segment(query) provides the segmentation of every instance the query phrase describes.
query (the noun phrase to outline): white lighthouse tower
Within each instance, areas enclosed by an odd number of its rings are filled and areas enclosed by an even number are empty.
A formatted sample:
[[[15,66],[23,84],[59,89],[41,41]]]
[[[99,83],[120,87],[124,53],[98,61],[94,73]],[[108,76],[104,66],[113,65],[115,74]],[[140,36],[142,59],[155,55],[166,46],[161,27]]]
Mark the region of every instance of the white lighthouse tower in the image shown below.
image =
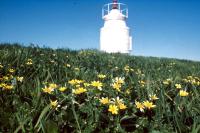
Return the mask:
[[[130,35],[130,31],[129,26],[128,28],[126,24],[126,20],[128,17],[128,9],[126,5],[122,3],[118,3],[118,1],[117,0],[113,0],[113,3],[110,3],[103,6],[102,13],[102,18],[104,21],[104,25],[101,29],[100,34],[100,50],[103,51],[110,53],[114,53],[118,52],[121,53],[125,53],[130,54],[132,50],[132,38]]]

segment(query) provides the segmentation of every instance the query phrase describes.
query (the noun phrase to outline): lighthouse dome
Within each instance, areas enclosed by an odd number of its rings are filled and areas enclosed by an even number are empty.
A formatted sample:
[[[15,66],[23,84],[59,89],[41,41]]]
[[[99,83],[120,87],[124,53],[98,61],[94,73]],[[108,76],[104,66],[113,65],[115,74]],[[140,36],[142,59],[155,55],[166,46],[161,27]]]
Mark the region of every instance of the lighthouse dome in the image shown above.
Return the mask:
[[[116,9],[112,9],[108,14],[103,17],[103,19],[107,21],[108,20],[125,20],[126,16],[121,13],[120,10]]]

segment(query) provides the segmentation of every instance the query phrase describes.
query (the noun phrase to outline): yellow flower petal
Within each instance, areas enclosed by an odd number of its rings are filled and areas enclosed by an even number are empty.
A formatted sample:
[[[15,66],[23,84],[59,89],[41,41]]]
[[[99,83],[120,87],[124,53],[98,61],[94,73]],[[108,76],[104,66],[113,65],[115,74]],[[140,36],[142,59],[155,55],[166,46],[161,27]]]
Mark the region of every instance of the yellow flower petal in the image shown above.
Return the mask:
[[[187,91],[181,90],[180,89],[179,94],[180,96],[184,97],[189,95],[189,93]]]
[[[115,105],[109,105],[109,107],[108,111],[112,113],[114,115],[118,114],[118,110],[119,110],[117,106]]]

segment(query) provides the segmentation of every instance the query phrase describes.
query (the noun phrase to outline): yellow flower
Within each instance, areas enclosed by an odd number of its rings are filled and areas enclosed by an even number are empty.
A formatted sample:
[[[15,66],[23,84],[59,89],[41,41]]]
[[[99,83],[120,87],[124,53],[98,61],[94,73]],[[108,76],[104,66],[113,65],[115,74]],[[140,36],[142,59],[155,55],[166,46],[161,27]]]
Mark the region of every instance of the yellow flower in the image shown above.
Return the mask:
[[[102,79],[106,78],[106,75],[100,74],[99,73],[98,78]]]
[[[124,92],[128,95],[131,93],[130,89],[128,89]]]
[[[115,83],[119,84],[123,84],[124,82],[124,77],[116,77],[114,80]]]
[[[57,100],[53,101],[50,101],[50,104],[52,108],[56,108],[58,105],[58,104]]]
[[[125,71],[128,72],[130,71],[130,68],[127,64],[124,68]]]
[[[15,87],[12,85],[11,85],[3,84],[2,88],[5,90],[11,90]]]
[[[55,63],[55,61],[53,60],[49,61],[52,63]]]
[[[118,91],[120,91],[121,86],[122,85],[118,83],[114,83],[113,82],[112,87]]]
[[[155,100],[159,99],[155,94],[153,95],[148,96],[150,97],[150,100]]]
[[[23,81],[23,77],[17,77],[17,81],[22,82]]]
[[[71,65],[69,64],[65,64],[66,67],[71,67]]]
[[[194,79],[192,79],[191,84],[195,85],[196,84],[196,80]]]
[[[28,65],[32,65],[33,63],[32,64],[32,59],[28,59],[26,63]]]
[[[0,86],[2,88],[5,90],[11,90],[15,87],[13,85],[9,85],[4,83],[1,83]]]
[[[68,88],[64,87],[61,87],[60,86],[59,91],[63,92]]]
[[[139,69],[138,68],[136,74],[141,75],[142,73],[143,72]]]
[[[41,89],[43,90],[43,92],[47,93],[52,94],[52,93],[54,90],[54,88],[44,86],[46,87]]]
[[[3,76],[3,80],[5,81],[9,80],[9,77],[7,76]]]
[[[197,85],[200,86],[200,81],[199,82],[198,80]]]
[[[188,83],[189,81],[187,79],[183,79],[184,82]]]
[[[28,65],[32,65],[34,63],[30,62],[25,63]]]
[[[84,86],[87,87],[91,85],[92,84],[86,83],[84,83]]]
[[[87,91],[85,88],[81,87],[80,88],[73,90],[73,93],[78,95],[83,93]]]
[[[146,108],[150,109],[156,107],[156,105],[153,105],[153,102],[145,101],[144,100],[143,104]]]
[[[83,83],[85,81],[83,80],[76,80],[76,83],[79,84]]]
[[[142,112],[143,112],[145,107],[144,106],[142,103],[135,101],[136,108],[140,110]]]
[[[199,81],[198,80],[194,80],[196,81],[192,84],[194,85],[198,85],[197,86],[199,85]]]
[[[167,79],[163,81],[163,84],[168,85],[171,83],[171,79]]]
[[[5,83],[1,83],[0,86],[0,87],[4,88],[3,87],[7,85]]]
[[[175,86],[177,89],[181,89],[182,88],[181,84],[175,84]]]
[[[144,87],[146,83],[144,82],[146,81],[140,80],[142,81],[138,81],[142,87]]]
[[[58,85],[53,83],[52,83],[48,85],[50,86],[48,87],[55,89],[59,86]]]
[[[115,105],[109,105],[109,107],[108,111],[115,115],[118,114],[118,110],[119,110],[117,106]]]
[[[96,87],[100,90],[102,90],[102,88],[100,88],[104,85],[100,82],[98,81],[92,81],[91,85],[94,87]]]
[[[3,68],[3,66],[4,65],[0,64],[0,68]]]
[[[73,79],[73,80],[68,81],[69,84],[74,85],[76,84],[76,80]]]
[[[116,66],[114,69],[117,70],[120,68]]]
[[[187,79],[191,79],[189,80],[193,79],[193,76],[187,76]]]
[[[183,96],[188,96],[189,94],[187,91],[181,90],[180,89],[179,94],[180,96],[185,97]]]
[[[118,97],[114,99],[113,97],[113,99],[114,103],[117,104],[123,103],[123,99],[121,99]]]
[[[167,79],[166,80],[166,81],[171,82],[171,79],[169,78]]]
[[[79,71],[81,69],[77,68],[74,68],[75,71]]]
[[[74,86],[77,88],[82,87],[80,86],[82,85],[78,84]]]
[[[83,83],[85,81],[81,80],[73,79],[67,82],[72,85],[79,84]]]
[[[13,69],[9,69],[10,74],[11,73],[14,73],[16,71]]]
[[[10,79],[13,79],[13,75],[8,75]]]
[[[141,83],[139,84],[145,84],[145,81],[142,80],[137,82]]]
[[[163,81],[164,86],[165,85],[169,85],[169,82],[167,81]]]
[[[104,104],[104,105],[109,103],[110,101],[108,97],[104,98],[103,96],[100,100],[101,103]]]
[[[119,103],[118,106],[120,110],[123,110],[127,108],[127,106],[123,103]]]

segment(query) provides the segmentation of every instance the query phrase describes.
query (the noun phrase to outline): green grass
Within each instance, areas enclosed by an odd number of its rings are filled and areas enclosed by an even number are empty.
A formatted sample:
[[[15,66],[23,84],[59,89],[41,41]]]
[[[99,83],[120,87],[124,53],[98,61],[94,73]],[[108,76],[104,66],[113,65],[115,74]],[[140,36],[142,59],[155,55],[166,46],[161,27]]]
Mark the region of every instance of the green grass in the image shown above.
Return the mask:
[[[110,54],[104,53],[94,50],[86,50],[74,51],[67,49],[59,49],[55,50],[48,48],[40,48],[36,46],[25,47],[18,44],[0,44],[0,132],[44,132],[48,133],[65,132],[67,133],[72,132],[84,133],[97,132],[133,132],[137,133],[146,132],[159,133],[186,132],[198,133],[200,130],[200,62],[196,62],[187,60],[182,60],[162,58],[146,57],[133,56],[118,54]],[[107,97],[110,99],[119,97],[127,108],[123,110],[118,110],[117,114],[113,114],[108,111],[110,105],[118,105],[111,102],[104,105],[99,101],[103,97]],[[89,84],[93,81],[100,81],[103,85],[101,90],[91,85],[85,87],[83,83],[72,85],[68,82],[73,79],[84,80],[83,82]],[[149,109],[145,108],[143,112],[136,108],[135,101],[142,103],[147,100],[157,106]],[[112,87],[113,81],[116,77],[120,77],[124,78],[124,82],[118,91]],[[51,82],[58,86],[50,94],[43,91],[44,88],[49,86]],[[74,90],[80,87],[84,87],[87,91],[78,95],[74,93]],[[179,90],[184,90],[188,92],[188,96],[183,97],[179,95]],[[149,95],[155,95],[160,99],[156,100],[151,100]],[[103,74],[107,77],[103,79],[98,78],[98,74]],[[53,107],[50,102],[57,100],[57,106]],[[68,88],[63,92],[59,91],[60,86]],[[181,84],[181,89],[176,88],[175,84]],[[23,77],[22,83],[17,77]],[[15,72],[10,72],[11,68]],[[12,85],[10,90],[8,85]],[[29,62],[33,64],[26,64]],[[167,84],[164,83],[166,80]]]

